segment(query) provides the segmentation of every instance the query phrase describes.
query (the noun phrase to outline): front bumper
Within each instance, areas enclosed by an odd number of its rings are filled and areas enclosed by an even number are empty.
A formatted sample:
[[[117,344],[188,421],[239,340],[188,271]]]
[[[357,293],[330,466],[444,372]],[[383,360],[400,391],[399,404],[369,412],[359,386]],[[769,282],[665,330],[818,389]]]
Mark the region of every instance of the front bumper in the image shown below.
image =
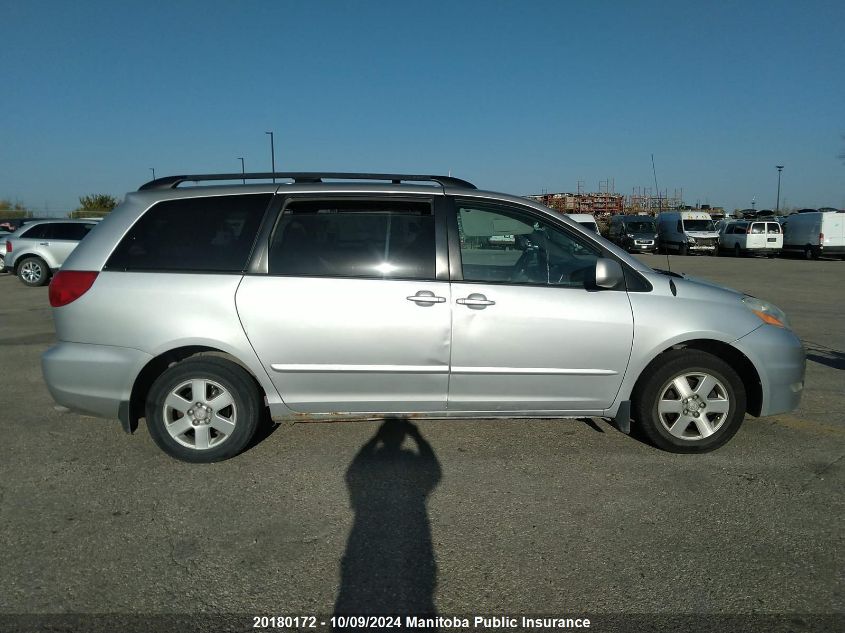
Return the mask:
[[[632,242],[626,243],[626,249],[632,252],[649,251],[653,251],[657,249],[657,244],[653,241],[643,241],[643,243]]]
[[[774,415],[791,411],[798,407],[803,392],[806,358],[805,351],[798,337],[790,330],[769,325],[761,326],[732,344],[745,354],[753,363],[759,375],[762,389],[762,401],[760,416]]]
[[[129,401],[134,380],[152,356],[136,349],[120,347],[66,342],[61,342],[46,351],[42,356],[42,371],[49,391],[57,403],[76,411],[102,417],[117,419],[121,402]]]

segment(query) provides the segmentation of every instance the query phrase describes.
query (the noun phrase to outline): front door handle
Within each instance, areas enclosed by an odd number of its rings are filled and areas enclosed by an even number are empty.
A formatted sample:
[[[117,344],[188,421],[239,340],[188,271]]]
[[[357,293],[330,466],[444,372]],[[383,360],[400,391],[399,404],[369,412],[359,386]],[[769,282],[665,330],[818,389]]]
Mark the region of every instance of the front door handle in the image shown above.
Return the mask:
[[[432,291],[422,290],[424,291],[418,291],[415,295],[406,297],[407,300],[424,305],[431,305],[435,303],[443,303],[446,301],[445,297],[435,296]]]
[[[457,299],[457,303],[461,305],[465,305],[471,308],[483,308],[490,305],[495,305],[495,301],[486,299],[486,296],[480,293],[473,293],[466,297]]]
[[[39,242],[39,245],[43,245],[46,246],[50,244],[49,242]]]

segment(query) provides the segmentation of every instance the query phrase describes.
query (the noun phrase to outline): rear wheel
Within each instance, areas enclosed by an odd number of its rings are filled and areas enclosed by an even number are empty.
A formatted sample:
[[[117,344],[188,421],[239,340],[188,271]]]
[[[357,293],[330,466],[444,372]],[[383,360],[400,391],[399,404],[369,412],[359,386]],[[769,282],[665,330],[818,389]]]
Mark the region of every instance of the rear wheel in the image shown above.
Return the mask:
[[[251,376],[239,366],[222,358],[204,356],[187,359],[169,368],[153,383],[146,401],[146,416],[149,432],[158,446],[174,458],[189,462],[214,462],[229,458],[241,452],[251,441],[257,429],[262,409],[262,401],[260,391]]]
[[[18,276],[22,283],[31,287],[43,286],[49,279],[49,269],[45,262],[38,257],[27,257],[21,263],[18,268]]]
[[[804,248],[803,255],[804,253],[804,258],[808,260],[813,259],[818,259],[818,254],[812,246],[808,244]]]
[[[638,387],[633,400],[633,415],[643,432],[654,445],[667,451],[679,453],[699,453],[711,451],[723,445],[737,432],[744,418],[746,406],[746,396],[743,384],[736,372],[724,361],[711,354],[697,350],[685,349],[671,351],[660,357],[660,362]]]
[[[736,257],[740,257],[742,256],[742,252],[739,244],[737,242],[734,247],[734,256]]]

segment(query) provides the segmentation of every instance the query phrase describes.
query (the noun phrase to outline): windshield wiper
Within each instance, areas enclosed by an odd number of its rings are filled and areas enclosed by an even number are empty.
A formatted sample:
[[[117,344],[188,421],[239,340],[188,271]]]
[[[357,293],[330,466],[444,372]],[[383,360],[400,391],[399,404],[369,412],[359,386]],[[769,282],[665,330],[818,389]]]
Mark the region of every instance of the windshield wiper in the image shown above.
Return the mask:
[[[653,268],[654,271],[667,276],[678,278],[684,278],[684,274],[675,272],[668,270]]]

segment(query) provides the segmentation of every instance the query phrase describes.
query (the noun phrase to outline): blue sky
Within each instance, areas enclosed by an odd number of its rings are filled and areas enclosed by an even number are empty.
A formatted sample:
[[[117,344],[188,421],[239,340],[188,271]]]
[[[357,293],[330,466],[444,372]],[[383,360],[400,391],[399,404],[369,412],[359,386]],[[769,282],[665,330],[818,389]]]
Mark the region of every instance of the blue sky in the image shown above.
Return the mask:
[[[52,215],[75,208],[78,196],[102,191],[119,197],[156,175],[239,170],[242,155],[248,171],[270,169],[268,129],[275,132],[277,170],[451,172],[486,188],[518,194],[575,190],[580,179],[587,190],[598,190],[599,181],[612,178],[619,193],[653,185],[650,154],[654,154],[660,188],[683,189],[687,201],[743,208],[756,196],[758,208],[774,207],[777,181],[775,164],[784,164],[781,206],[845,206],[845,22],[845,2],[576,2],[572,1],[330,2],[241,1],[45,2],[34,0],[0,0],[0,80],[0,195]]]

